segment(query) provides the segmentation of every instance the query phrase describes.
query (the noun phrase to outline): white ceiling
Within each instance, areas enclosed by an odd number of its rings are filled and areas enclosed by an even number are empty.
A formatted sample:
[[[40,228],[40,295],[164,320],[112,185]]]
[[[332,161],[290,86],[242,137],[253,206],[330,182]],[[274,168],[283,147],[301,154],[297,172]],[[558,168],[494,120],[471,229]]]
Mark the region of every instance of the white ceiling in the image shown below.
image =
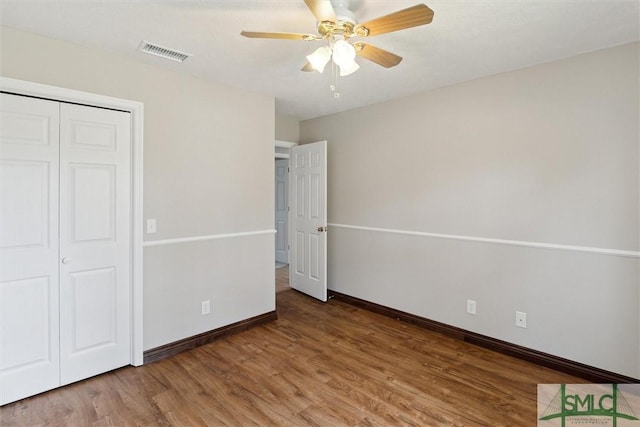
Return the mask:
[[[324,42],[250,39],[240,36],[240,30],[315,33],[315,19],[302,0],[261,0],[249,1],[227,0],[116,0],[0,0],[0,21],[3,25],[112,52],[275,97],[277,111],[303,120],[375,103],[493,74],[560,59],[582,53],[639,40],[640,0],[507,0],[425,0],[435,13],[432,24],[369,38],[366,42],[402,56],[404,60],[394,68],[386,69],[360,58],[361,69],[349,76],[338,79],[339,99],[334,98],[330,89],[331,73],[305,73],[300,71],[306,57]],[[351,7],[359,21],[363,22],[420,3],[412,1],[352,0]],[[142,39],[195,55],[182,64],[140,53],[136,49]]]

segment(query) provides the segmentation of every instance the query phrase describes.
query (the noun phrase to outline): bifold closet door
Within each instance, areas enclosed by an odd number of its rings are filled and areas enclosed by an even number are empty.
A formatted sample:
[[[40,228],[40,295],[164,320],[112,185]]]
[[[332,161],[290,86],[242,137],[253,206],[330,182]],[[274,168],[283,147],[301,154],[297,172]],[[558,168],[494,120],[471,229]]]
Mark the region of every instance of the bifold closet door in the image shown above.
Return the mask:
[[[61,385],[65,385],[130,363],[130,243],[131,239],[130,198],[130,113],[68,104],[61,104],[60,133],[60,346]]]
[[[130,253],[131,239],[131,138],[129,113],[5,94],[1,94],[0,105],[0,379],[0,405],[129,364],[131,359]]]
[[[59,142],[59,103],[5,94],[0,94],[0,331],[0,405],[59,386],[59,335],[58,222]]]

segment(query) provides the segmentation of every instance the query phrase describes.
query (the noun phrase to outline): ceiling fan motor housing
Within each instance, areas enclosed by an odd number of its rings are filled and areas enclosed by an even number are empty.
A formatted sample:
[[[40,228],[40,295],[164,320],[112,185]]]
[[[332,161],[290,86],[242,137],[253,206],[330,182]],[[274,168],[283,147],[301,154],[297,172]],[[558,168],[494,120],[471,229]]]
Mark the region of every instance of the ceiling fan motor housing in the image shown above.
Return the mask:
[[[318,23],[318,31],[322,36],[324,38],[330,39],[336,36],[340,36],[346,39],[355,35],[354,29],[356,28],[357,21],[353,12],[348,9],[350,4],[349,0],[330,0],[335,14],[335,21],[327,20]]]
[[[355,26],[357,23],[354,13],[349,9],[350,4],[350,0],[331,0],[332,5],[338,22],[347,22]]]

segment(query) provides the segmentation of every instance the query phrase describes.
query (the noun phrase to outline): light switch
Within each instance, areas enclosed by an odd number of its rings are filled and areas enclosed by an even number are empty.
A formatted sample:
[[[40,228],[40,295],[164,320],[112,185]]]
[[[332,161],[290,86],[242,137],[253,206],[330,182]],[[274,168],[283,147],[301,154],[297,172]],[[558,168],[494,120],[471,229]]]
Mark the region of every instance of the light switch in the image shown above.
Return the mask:
[[[147,219],[147,223],[146,230],[147,234],[156,233],[157,229],[156,219]]]

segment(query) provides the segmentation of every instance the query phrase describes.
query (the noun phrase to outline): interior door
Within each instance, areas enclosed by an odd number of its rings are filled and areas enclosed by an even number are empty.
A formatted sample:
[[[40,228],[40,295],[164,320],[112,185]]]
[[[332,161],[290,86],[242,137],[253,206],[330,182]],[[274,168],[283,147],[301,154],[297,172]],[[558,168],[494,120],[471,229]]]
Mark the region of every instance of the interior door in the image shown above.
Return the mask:
[[[288,175],[289,159],[279,159],[275,161],[275,227],[276,231],[275,242],[275,261],[286,264],[289,264],[289,252],[288,248],[289,244],[288,233],[288,195],[289,191],[288,184]]]
[[[327,145],[326,141],[296,146],[291,149],[290,163],[291,173],[291,217],[292,227],[291,250],[290,255],[291,259],[289,275],[291,287],[322,301],[327,301],[327,214],[326,191],[326,161]]]
[[[0,94],[0,350],[0,405],[59,386],[58,238],[59,103],[6,94]]]
[[[131,216],[130,113],[69,104],[61,104],[60,144],[61,158],[60,189],[60,272],[61,384],[63,385],[129,364],[131,351],[130,330],[130,268]]]
[[[129,113],[6,94],[0,94],[0,405],[129,364],[131,359],[130,295],[131,209],[131,138]]]

